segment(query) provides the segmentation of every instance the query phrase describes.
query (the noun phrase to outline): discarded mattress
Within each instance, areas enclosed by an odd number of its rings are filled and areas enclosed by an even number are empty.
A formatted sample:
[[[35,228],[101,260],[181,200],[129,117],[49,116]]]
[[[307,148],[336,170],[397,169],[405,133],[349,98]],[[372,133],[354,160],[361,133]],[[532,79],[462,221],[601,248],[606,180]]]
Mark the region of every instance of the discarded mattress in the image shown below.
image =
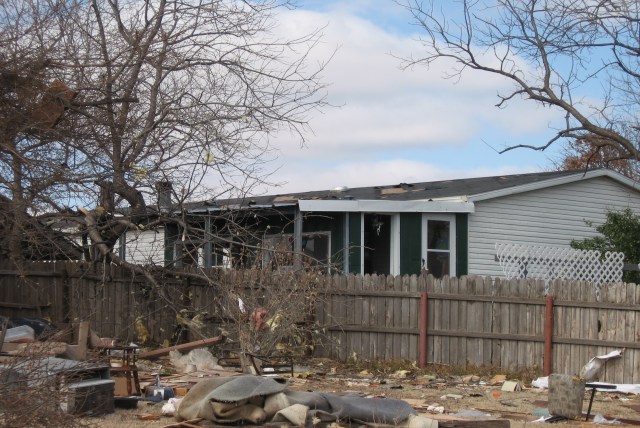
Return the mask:
[[[243,422],[253,424],[261,424],[267,422],[286,422],[299,426],[311,426],[318,422],[346,421],[367,424],[403,426],[414,428],[437,428],[437,421],[420,417],[406,401],[381,398],[365,398],[355,395],[340,395],[318,392],[303,392],[291,391],[287,389],[288,382],[284,379],[271,377],[245,376],[210,378],[197,383],[182,400],[177,411],[176,418],[180,421],[198,418],[202,418],[219,423],[234,423]]]

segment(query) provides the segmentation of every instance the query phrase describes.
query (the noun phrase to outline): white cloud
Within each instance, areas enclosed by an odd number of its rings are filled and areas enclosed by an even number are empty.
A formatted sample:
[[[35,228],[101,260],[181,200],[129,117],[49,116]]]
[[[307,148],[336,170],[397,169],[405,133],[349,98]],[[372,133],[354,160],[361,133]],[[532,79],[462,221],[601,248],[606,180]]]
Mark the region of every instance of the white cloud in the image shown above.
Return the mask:
[[[322,165],[298,164],[292,163],[278,173],[278,177],[288,182],[284,185],[269,189],[269,193],[276,194],[332,189],[341,186],[346,186],[351,188],[393,184],[422,182],[520,173],[537,171],[540,169],[532,165],[526,168],[510,166],[494,167],[480,166],[476,168],[458,169],[430,164],[431,163],[404,159],[391,159],[380,161],[357,161],[337,164],[327,167]]]
[[[495,108],[498,90],[505,89],[508,83],[493,75],[470,73],[458,82],[443,79],[448,65],[438,63],[429,69],[418,66],[402,71],[398,57],[406,57],[421,51],[414,33],[385,30],[382,26],[356,15],[358,10],[352,5],[323,12],[304,10],[287,11],[281,17],[282,25],[277,29],[284,36],[290,37],[325,25],[323,42],[313,53],[312,60],[322,63],[338,48],[334,57],[325,70],[325,80],[330,83],[329,100],[340,108],[331,108],[312,116],[311,123],[314,133],[307,136],[307,146],[301,150],[298,140],[287,134],[275,135],[271,143],[282,153],[278,163],[283,166],[273,175],[273,181],[290,183],[281,188],[268,189],[269,193],[323,189],[344,185],[352,187],[403,182],[414,182],[540,170],[530,161],[515,163],[512,158],[503,157],[496,161],[495,152],[486,146],[487,157],[478,156],[474,165],[466,167],[455,161],[455,151],[467,151],[472,144],[487,140],[489,145],[496,147],[544,135],[553,118],[552,113],[528,101],[513,100],[508,109]],[[451,150],[452,155],[446,164],[434,164],[429,157],[429,150]],[[412,158],[402,159],[399,151],[410,151]],[[499,135],[499,142],[490,141]],[[402,12],[400,5],[394,11]]]

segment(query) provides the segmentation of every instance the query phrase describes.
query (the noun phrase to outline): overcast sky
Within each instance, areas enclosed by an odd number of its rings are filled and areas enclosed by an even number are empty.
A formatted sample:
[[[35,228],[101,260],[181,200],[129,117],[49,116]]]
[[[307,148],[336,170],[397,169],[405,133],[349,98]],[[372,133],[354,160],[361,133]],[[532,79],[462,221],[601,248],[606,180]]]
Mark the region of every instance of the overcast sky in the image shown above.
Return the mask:
[[[498,90],[509,83],[489,75],[468,73],[459,81],[445,80],[443,76],[447,66],[401,70],[399,57],[420,54],[419,28],[410,24],[411,18],[405,10],[391,0],[299,0],[300,8],[281,13],[281,30],[290,35],[307,32],[310,28],[325,27],[322,45],[313,54],[317,61],[324,61],[337,49],[324,74],[325,81],[329,83],[328,96],[330,103],[339,106],[311,116],[312,135],[308,133],[306,146],[301,148],[298,141],[286,135],[277,135],[271,142],[280,152],[272,167],[277,169],[271,179],[283,185],[266,189],[269,194],[328,189],[339,186],[356,187],[539,171],[551,168],[558,154],[520,150],[500,155],[497,150],[516,144],[540,144],[550,137],[551,112],[530,102],[512,102],[506,110],[496,108]]]

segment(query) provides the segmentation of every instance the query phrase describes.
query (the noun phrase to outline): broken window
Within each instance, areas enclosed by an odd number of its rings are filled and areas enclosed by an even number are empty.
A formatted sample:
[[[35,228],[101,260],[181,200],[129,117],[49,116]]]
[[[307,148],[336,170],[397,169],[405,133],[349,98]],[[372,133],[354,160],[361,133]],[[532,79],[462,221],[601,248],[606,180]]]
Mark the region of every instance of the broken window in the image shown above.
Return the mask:
[[[392,216],[383,214],[363,214],[363,274],[370,274],[389,275],[391,272],[391,222]]]
[[[294,266],[294,260],[295,248],[294,235],[290,234],[283,234],[281,235],[274,235],[265,237],[264,244],[263,262],[264,266],[270,265],[272,269],[287,270],[292,270]],[[303,256],[302,261],[303,265],[307,267],[325,266],[329,264],[330,260],[330,232],[302,233],[302,252]]]

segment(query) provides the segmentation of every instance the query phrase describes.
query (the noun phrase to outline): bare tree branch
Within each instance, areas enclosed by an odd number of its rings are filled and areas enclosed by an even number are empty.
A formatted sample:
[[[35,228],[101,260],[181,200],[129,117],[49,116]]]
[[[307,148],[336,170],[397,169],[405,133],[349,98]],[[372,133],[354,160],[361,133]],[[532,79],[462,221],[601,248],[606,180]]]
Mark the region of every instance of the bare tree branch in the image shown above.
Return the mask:
[[[447,77],[461,78],[465,69],[500,76],[513,83],[511,92],[499,94],[497,106],[504,108],[514,98],[524,98],[554,109],[567,117],[566,128],[557,130],[556,135],[542,145],[516,145],[506,148],[502,153],[519,147],[543,151],[555,143],[592,135],[618,148],[619,153],[627,159],[639,160],[637,103],[640,69],[637,59],[640,51],[640,34],[637,30],[640,13],[637,2],[618,1],[596,2],[585,0],[570,2],[558,0],[501,0],[497,2],[480,0],[451,2],[410,0],[403,3],[425,35],[421,40],[423,49],[416,57],[404,59],[404,67],[423,65],[428,67],[438,61],[452,61],[454,65]],[[585,88],[594,91],[601,90],[601,97],[586,97]]]

